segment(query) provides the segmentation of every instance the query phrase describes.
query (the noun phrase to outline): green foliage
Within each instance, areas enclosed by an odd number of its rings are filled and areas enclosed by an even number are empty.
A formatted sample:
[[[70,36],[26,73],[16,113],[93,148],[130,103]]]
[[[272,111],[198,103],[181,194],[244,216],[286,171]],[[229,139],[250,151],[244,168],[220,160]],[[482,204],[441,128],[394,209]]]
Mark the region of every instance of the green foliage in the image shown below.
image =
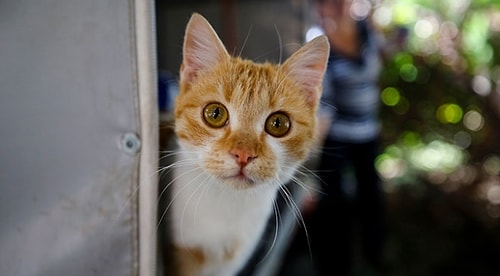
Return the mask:
[[[484,160],[486,154],[500,156],[500,150],[498,132],[499,118],[495,113],[494,105],[489,104],[491,94],[495,93],[496,85],[500,80],[500,0],[491,1],[483,0],[386,0],[374,8],[374,21],[388,38],[387,43],[394,45],[400,44],[399,35],[405,28],[408,32],[406,47],[385,47],[394,51],[386,56],[385,66],[380,78],[382,111],[384,151],[377,164],[382,176],[389,178],[415,176],[419,173],[431,173],[436,171],[450,173],[468,164]],[[399,173],[393,173],[398,170],[404,170]]]

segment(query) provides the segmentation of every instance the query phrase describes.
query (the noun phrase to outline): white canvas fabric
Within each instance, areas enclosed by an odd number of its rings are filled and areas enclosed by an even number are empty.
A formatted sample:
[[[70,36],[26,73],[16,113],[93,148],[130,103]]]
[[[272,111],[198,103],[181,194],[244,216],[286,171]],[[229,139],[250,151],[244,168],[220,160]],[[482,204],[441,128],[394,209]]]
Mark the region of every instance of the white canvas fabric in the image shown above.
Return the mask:
[[[0,275],[154,275],[156,260],[156,219],[157,119],[155,49],[153,37],[153,5],[151,1],[89,0],[2,0],[0,6]]]

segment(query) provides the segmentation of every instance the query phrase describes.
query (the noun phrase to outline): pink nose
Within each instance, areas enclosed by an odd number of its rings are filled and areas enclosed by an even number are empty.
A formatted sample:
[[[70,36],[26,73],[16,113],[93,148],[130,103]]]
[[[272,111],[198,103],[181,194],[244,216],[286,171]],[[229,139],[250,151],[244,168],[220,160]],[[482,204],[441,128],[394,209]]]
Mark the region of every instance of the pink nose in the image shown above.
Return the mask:
[[[246,165],[251,161],[257,157],[257,156],[248,150],[240,149],[232,149],[230,153],[236,158],[236,162],[241,166],[245,166]]]

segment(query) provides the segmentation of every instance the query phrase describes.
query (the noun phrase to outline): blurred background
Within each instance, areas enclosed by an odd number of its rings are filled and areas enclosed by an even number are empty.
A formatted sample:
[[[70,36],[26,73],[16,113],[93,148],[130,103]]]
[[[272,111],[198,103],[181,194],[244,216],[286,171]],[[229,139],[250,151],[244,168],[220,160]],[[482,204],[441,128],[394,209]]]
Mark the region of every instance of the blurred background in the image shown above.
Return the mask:
[[[382,149],[376,161],[376,168],[382,179],[387,199],[388,240],[386,253],[387,267],[382,275],[499,275],[500,269],[497,264],[500,259],[500,1],[476,0],[353,0],[353,15],[361,18],[370,16],[390,54],[385,56],[380,82],[381,91]],[[233,0],[205,1],[185,0],[176,2],[156,1],[157,52],[160,87],[160,107],[163,114],[168,117],[176,91],[176,79],[182,56],[182,42],[185,26],[192,12],[199,12],[211,22],[230,52],[259,61],[282,61],[317,33],[317,19],[312,11],[311,2],[304,0],[283,0],[267,1]]]

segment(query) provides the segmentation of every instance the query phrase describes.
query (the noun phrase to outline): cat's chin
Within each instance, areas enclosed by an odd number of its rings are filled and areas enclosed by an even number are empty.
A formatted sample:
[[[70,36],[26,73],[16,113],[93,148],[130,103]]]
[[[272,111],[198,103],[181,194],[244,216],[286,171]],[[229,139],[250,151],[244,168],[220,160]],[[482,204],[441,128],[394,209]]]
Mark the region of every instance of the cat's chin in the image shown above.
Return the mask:
[[[244,175],[238,175],[234,176],[228,177],[223,178],[223,183],[237,190],[244,190],[253,188],[259,184],[255,181]]]

